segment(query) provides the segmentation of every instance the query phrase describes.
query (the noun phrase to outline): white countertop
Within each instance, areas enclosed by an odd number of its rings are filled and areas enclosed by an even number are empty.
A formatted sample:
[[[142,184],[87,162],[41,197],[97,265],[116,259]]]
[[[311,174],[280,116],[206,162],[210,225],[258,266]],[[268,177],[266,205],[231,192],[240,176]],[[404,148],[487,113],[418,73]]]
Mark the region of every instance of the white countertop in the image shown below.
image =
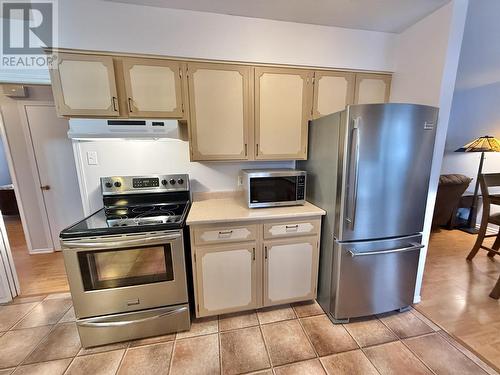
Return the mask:
[[[216,223],[223,223],[239,221],[250,221],[305,217],[325,215],[326,213],[323,209],[319,208],[308,202],[301,206],[276,207],[268,208],[248,208],[245,203],[244,199],[237,197],[229,197],[231,198],[208,199],[199,201],[195,201],[192,205],[186,221],[188,225]]]

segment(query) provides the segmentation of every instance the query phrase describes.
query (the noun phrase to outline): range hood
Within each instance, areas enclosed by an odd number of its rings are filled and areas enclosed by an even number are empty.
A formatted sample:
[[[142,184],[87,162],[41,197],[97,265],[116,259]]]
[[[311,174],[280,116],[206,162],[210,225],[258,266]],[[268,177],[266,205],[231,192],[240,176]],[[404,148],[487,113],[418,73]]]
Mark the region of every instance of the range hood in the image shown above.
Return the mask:
[[[69,125],[68,138],[76,140],[101,139],[119,138],[122,139],[156,139],[169,138],[180,139],[179,125],[177,120],[167,120],[163,119],[155,120],[150,119],[146,120],[136,119],[132,120],[126,119],[89,119],[73,118],[69,120]]]

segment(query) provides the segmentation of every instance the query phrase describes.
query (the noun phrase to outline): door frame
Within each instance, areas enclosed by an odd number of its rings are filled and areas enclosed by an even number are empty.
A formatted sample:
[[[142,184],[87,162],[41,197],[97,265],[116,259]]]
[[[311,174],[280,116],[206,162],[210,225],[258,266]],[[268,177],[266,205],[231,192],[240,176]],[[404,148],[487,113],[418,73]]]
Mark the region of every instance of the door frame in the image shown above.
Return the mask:
[[[3,249],[0,249],[0,257],[4,267],[5,274],[3,275],[5,279],[4,281],[8,287],[12,298],[11,300],[17,296],[21,293],[19,280],[18,277],[17,272],[13,258],[4,221],[2,217],[0,217],[0,241],[2,241],[1,247],[3,244]],[[4,301],[0,301],[1,303],[9,302],[9,300]],[[2,277],[2,270],[0,270],[0,277]]]

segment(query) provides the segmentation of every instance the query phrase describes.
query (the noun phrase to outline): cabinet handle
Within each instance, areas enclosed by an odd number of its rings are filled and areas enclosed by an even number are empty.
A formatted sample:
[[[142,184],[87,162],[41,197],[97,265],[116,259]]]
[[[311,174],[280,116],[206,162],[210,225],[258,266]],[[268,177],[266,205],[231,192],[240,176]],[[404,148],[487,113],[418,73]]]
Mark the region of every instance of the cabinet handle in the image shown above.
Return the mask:
[[[247,156],[247,143],[245,143],[244,146],[244,156]]]
[[[256,156],[260,155],[259,154],[259,146],[260,145],[256,144]]]
[[[267,246],[264,247],[265,251],[265,259],[268,259],[268,251]]]
[[[300,225],[297,224],[293,225],[286,225],[285,229],[287,232],[290,231],[297,231],[299,226]]]
[[[128,108],[130,113],[132,113],[133,112],[132,107],[132,100],[129,96],[128,101]]]
[[[118,111],[116,103],[117,103],[117,97],[113,96],[112,99],[113,112],[114,110],[115,112]]]
[[[256,258],[255,257],[255,248],[252,248],[252,258],[254,262]]]
[[[233,230],[228,230],[230,231],[219,231],[218,234],[218,238],[227,238],[231,236],[233,232]]]

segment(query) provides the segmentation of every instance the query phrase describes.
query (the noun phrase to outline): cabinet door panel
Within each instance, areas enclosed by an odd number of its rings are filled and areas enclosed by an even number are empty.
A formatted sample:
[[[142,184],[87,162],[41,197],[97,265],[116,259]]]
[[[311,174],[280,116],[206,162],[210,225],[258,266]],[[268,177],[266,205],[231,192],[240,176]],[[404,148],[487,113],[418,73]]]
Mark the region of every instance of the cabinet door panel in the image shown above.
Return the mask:
[[[107,56],[68,54],[60,53],[57,65],[57,69],[51,69],[51,74],[52,84],[57,110],[59,115],[91,115],[118,116],[118,105],[114,71],[112,58]]]
[[[247,144],[249,123],[250,87],[249,83],[250,67],[221,64],[188,64],[189,78],[191,147],[193,160],[243,160],[248,158]]]
[[[264,159],[268,160],[279,159],[305,159],[307,155],[307,124],[309,119],[312,100],[312,72],[305,70],[270,68],[255,68],[255,89],[256,159]]]
[[[257,296],[256,291],[256,271],[255,246],[251,244],[237,244],[229,246],[221,246],[196,249],[197,289],[197,302],[199,306],[199,316],[205,316],[228,312],[248,309],[256,307]]]
[[[318,241],[316,237],[309,237],[309,238],[285,240],[281,241],[269,241],[264,244],[265,248],[265,267],[264,272],[265,276],[264,305],[270,305],[311,299],[316,297],[318,257]]]
[[[353,104],[354,96],[354,73],[331,72],[315,71],[314,93],[313,118],[318,118],[335,112],[344,110],[347,104]]]
[[[180,70],[180,63],[165,60],[145,59],[123,59],[123,66],[125,86],[127,94],[129,117],[162,117],[183,118],[182,97],[182,92]]]
[[[389,75],[367,74],[358,73],[356,76],[355,104],[366,104],[385,103],[389,101],[391,78]]]

